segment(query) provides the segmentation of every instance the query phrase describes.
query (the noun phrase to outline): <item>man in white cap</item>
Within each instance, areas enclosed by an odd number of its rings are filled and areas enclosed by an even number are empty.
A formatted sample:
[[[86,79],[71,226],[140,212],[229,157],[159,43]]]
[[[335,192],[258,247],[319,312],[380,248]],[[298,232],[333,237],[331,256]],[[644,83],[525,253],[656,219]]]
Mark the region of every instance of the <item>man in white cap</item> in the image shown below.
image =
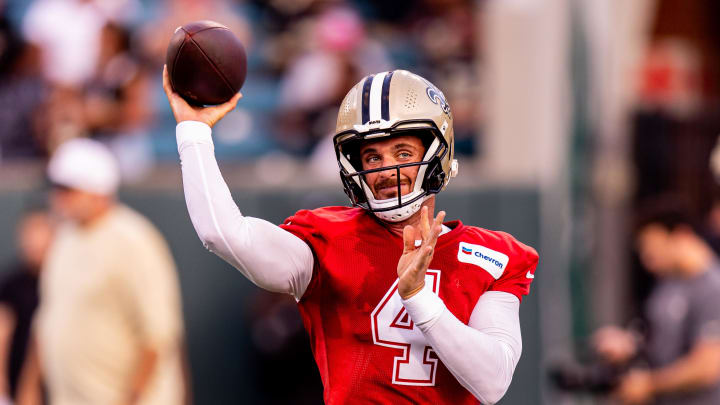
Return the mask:
[[[61,145],[51,159],[47,174],[54,187],[51,199],[53,209],[68,221],[59,230],[48,257],[40,283],[40,306],[36,323],[36,340],[39,365],[48,388],[50,402],[57,405],[108,404],[179,404],[183,402],[184,388],[182,369],[182,322],[178,283],[174,263],[165,241],[151,223],[134,211],[116,201],[115,196],[119,183],[119,174],[114,158],[102,144],[88,139],[75,139]],[[33,392],[32,383],[24,383],[27,392]]]

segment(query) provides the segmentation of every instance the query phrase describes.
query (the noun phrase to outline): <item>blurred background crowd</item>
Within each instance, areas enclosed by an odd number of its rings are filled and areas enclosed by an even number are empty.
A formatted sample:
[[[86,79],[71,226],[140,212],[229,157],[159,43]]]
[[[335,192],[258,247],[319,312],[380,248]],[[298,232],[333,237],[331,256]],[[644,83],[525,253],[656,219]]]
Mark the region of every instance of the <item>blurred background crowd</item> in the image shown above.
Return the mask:
[[[96,137],[111,146],[121,161],[125,181],[140,180],[156,163],[175,159],[175,144],[170,135],[175,125],[159,83],[168,40],[176,27],[199,18],[216,20],[230,27],[245,45],[249,56],[249,74],[241,107],[225,120],[217,134],[219,155],[224,159],[235,161],[258,160],[265,156],[317,159],[325,170],[326,150],[317,146],[334,130],[335,110],[348,88],[368,73],[406,66],[438,83],[454,101],[459,153],[471,156],[476,150],[477,85],[474,79],[476,29],[472,3],[460,1],[393,2],[369,1],[275,1],[185,0],[151,1],[129,0],[91,1],[3,1],[2,10],[3,53],[0,92],[3,114],[0,144],[1,162],[45,158],[64,140],[75,137]]]
[[[713,341],[712,328],[675,340],[683,349],[659,361],[652,352],[653,328],[672,323],[647,311],[692,314],[687,300],[657,298],[681,272],[658,272],[666,267],[688,269],[683,257],[710,257],[698,267],[717,269],[715,256],[720,250],[720,30],[716,21],[720,6],[715,0],[156,0],[0,0],[0,213],[0,256],[7,264],[0,300],[23,314],[13,339],[26,340],[37,295],[34,291],[55,217],[39,207],[45,200],[45,165],[56,149],[72,138],[92,138],[107,146],[118,161],[122,179],[120,199],[146,215],[167,238],[178,268],[195,403],[225,403],[239,397],[262,403],[319,403],[319,380],[292,299],[261,292],[199,246],[184,208],[174,133],[175,122],[161,88],[161,74],[167,43],[176,26],[206,18],[226,24],[245,44],[248,54],[248,76],[240,103],[214,130],[215,152],[242,212],[278,223],[298,209],[347,203],[341,191],[331,142],[338,105],[348,89],[367,73],[402,68],[421,74],[442,89],[453,110],[460,175],[438,199],[451,217],[477,226],[506,230],[539,250],[541,259],[533,290],[522,306],[524,354],[504,404],[564,404],[630,401],[645,381],[614,360],[642,357],[641,367],[659,369],[690,353],[700,337]],[[656,258],[644,232],[652,221],[667,230],[663,251],[677,249],[679,257]],[[13,383],[25,353],[25,343],[11,343],[9,383],[0,381],[0,390]],[[720,372],[704,363],[691,363],[706,376],[716,376],[695,384],[717,388]],[[294,388],[277,391],[277,379]],[[692,296],[696,291],[688,287],[677,294]],[[0,304],[0,320],[10,317]],[[701,357],[714,361],[712,349]]]

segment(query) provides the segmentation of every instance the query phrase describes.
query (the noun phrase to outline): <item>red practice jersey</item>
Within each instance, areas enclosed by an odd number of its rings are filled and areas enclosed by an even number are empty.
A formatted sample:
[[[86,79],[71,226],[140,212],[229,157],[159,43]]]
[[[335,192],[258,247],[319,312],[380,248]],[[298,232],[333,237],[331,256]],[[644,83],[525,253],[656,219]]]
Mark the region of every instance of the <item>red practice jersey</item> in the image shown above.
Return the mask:
[[[315,258],[312,280],[298,305],[311,341],[312,349],[323,381],[325,402],[330,405],[353,404],[476,404],[477,400],[462,386],[442,363],[407,314],[397,292],[397,264],[403,250],[403,238],[392,233],[371,214],[360,208],[327,207],[309,211],[300,211],[288,219],[281,227],[302,239],[312,248]],[[452,230],[439,237],[426,279],[448,308],[461,322],[467,324],[479,297],[487,291],[504,291],[515,295],[520,299],[529,292],[538,258],[535,250],[519,242],[509,234],[463,225],[459,220],[445,223]]]

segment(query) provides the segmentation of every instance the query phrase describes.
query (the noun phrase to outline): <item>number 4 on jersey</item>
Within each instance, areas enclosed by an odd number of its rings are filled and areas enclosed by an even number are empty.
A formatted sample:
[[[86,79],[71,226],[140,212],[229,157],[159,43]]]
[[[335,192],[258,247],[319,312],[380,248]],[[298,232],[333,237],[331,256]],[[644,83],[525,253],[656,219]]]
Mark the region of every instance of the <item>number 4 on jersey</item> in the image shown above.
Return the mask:
[[[397,292],[398,284],[397,279],[371,314],[371,321],[374,344],[402,350],[402,355],[394,358],[392,383],[400,385],[429,386],[434,386],[438,360],[436,355],[420,330],[416,327],[406,311]],[[425,281],[427,285],[431,285],[434,293],[439,292],[440,270],[427,270]]]

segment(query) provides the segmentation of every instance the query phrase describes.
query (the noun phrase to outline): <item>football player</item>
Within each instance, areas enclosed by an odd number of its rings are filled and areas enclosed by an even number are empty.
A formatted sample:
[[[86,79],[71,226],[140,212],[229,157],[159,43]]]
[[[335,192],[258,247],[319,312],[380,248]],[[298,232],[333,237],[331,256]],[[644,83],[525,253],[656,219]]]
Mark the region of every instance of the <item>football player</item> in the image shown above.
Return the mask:
[[[496,403],[507,390],[522,350],[518,310],[522,296],[528,294],[538,259],[536,252],[505,233],[465,225],[459,221],[443,222],[445,212],[434,215],[435,197],[457,172],[457,163],[453,158],[453,122],[450,107],[439,89],[423,78],[408,71],[398,70],[366,76],[350,90],[339,108],[334,144],[344,188],[355,208],[331,207],[299,211],[279,227],[257,218],[243,216],[233,200],[214,157],[211,127],[238,103],[240,93],[223,105],[202,108],[190,106],[173,91],[164,71],[164,86],[178,125],[176,131],[186,202],[194,227],[206,247],[230,263],[255,284],[267,290],[292,294],[297,301],[323,382],[326,404],[440,404]]]

